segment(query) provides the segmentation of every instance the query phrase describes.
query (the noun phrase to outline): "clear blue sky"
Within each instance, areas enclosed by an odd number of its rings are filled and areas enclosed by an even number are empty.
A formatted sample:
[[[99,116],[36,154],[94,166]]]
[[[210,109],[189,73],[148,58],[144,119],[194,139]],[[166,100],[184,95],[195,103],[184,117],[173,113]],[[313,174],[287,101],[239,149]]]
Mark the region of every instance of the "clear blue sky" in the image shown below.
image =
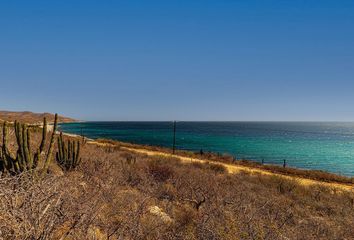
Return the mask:
[[[354,0],[282,0],[276,1],[266,0],[213,0],[110,1],[72,0],[48,1],[22,1],[0,1],[0,109],[55,112],[85,120],[306,120],[327,120],[354,121]]]

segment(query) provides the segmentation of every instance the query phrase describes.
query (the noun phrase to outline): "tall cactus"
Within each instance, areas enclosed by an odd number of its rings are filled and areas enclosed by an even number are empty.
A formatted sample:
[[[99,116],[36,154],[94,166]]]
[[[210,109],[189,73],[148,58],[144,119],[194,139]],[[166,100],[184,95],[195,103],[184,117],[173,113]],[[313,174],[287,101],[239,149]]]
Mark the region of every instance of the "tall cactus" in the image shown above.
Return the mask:
[[[7,169],[13,168],[13,164],[14,162],[9,160],[13,159],[12,156],[11,156],[7,146],[8,142],[8,126],[7,122],[4,122],[3,125],[3,144],[1,150],[1,160],[2,166],[1,171],[5,171]]]
[[[45,172],[48,168],[52,158],[53,149],[55,140],[55,136],[57,127],[57,122],[58,116],[59,115],[55,114],[55,118],[53,130],[51,137],[51,139],[48,151],[46,157],[46,158],[45,162],[44,167]]]
[[[8,149],[8,124],[6,121],[3,125],[3,142],[2,147],[0,151],[0,172],[7,172],[11,174],[17,174],[26,171],[31,171],[37,168],[38,164],[41,160],[41,156],[46,155],[45,160],[43,164],[43,172],[46,172],[50,163],[55,139],[55,134],[57,127],[58,116],[56,113],[55,116],[54,125],[49,148],[46,154],[45,150],[47,129],[47,122],[45,117],[43,123],[42,136],[42,140],[40,145],[33,155],[31,148],[31,137],[30,130],[26,124],[22,124],[16,121],[15,121],[14,125],[16,141],[18,147],[17,152],[15,157],[11,155],[10,151]]]
[[[80,142],[78,141],[72,141],[68,140],[67,143],[63,140],[63,135],[61,132],[58,138],[58,151],[56,154],[56,159],[60,167],[64,170],[69,171],[74,169],[79,165],[81,161],[80,154]]]

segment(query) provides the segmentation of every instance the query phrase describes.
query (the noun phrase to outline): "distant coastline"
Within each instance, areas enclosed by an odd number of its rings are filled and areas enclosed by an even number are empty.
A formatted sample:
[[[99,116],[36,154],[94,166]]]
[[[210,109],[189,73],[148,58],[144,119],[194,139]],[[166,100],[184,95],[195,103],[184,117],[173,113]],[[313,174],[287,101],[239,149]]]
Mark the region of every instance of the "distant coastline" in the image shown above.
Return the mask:
[[[17,112],[13,111],[0,111],[0,120],[3,121],[14,122],[12,121],[18,120],[23,122],[28,123],[34,124],[37,123],[41,124],[43,120],[44,116],[46,118],[48,122],[53,122],[54,120],[54,114],[48,113],[36,113],[28,111],[21,111]],[[58,118],[58,122],[61,123],[72,123],[79,122],[79,121],[72,118],[67,117],[59,115]]]
[[[210,153],[202,155],[190,151],[178,150],[174,153],[172,153],[172,149],[155,146],[142,145],[109,139],[92,139],[76,134],[71,134],[64,131],[63,134],[68,137],[78,139],[82,139],[88,143],[102,147],[117,147],[123,150],[127,150],[136,153],[145,154],[152,156],[175,157],[183,161],[190,162],[197,162],[201,163],[214,162],[223,165],[231,173],[238,173],[243,171],[248,172],[253,174],[272,175],[280,177],[284,177],[290,179],[295,180],[300,184],[304,185],[323,184],[329,187],[334,187],[343,190],[350,191],[354,189],[354,177],[349,178],[324,171],[302,169],[287,167],[283,167],[276,165],[269,164],[263,165],[251,160],[240,160],[236,161],[231,157],[227,155],[219,155],[214,153]]]
[[[287,166],[302,169],[321,170],[350,177],[354,176],[354,158],[349,157],[354,155],[354,132],[353,123],[286,123],[270,122],[266,123],[254,122],[250,123],[244,122],[181,122],[177,123],[176,149],[197,152],[211,152],[217,154],[228,154],[239,159],[250,159],[259,163],[283,165],[284,158]],[[80,123],[61,124],[61,129],[66,132],[85,136],[92,139],[105,138],[136,144],[172,148],[173,135],[171,122],[84,122]]]

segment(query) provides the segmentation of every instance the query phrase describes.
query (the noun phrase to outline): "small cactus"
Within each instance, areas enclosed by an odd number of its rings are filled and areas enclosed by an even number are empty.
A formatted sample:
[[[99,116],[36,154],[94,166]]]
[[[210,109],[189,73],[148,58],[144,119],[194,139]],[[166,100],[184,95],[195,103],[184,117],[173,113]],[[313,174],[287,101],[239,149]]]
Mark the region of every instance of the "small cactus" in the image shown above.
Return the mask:
[[[74,169],[79,165],[81,161],[80,154],[80,142],[78,141],[72,141],[68,140],[66,143],[63,139],[63,135],[61,132],[58,138],[58,150],[56,154],[56,159],[60,167],[64,170],[69,171]]]
[[[42,155],[45,155],[46,157],[43,164],[43,172],[46,172],[50,162],[53,149],[54,142],[57,125],[58,116],[59,115],[55,114],[54,126],[49,147],[47,153],[45,153],[46,138],[47,130],[47,122],[45,117],[43,123],[42,136],[42,140],[40,145],[38,149],[32,154],[31,147],[31,137],[30,130],[26,124],[22,124],[16,120],[14,125],[16,140],[18,147],[16,154],[16,156],[13,156],[8,149],[8,123],[4,121],[3,128],[3,141],[2,146],[0,152],[0,170],[3,174],[5,172],[13,175],[18,174],[25,171],[31,171],[37,168]]]

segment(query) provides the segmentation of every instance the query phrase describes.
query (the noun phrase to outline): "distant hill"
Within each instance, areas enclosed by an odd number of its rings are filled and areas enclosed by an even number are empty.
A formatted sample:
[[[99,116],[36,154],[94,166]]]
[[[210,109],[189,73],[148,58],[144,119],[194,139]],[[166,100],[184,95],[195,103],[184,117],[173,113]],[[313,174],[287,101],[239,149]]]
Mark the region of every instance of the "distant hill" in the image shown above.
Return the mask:
[[[44,117],[46,117],[49,123],[54,121],[54,114],[48,113],[35,113],[27,111],[21,112],[1,111],[0,112],[0,122],[5,121],[7,121],[12,122],[16,120],[27,123],[35,123],[42,122]],[[60,123],[67,122],[76,122],[77,120],[59,115],[58,119]]]

